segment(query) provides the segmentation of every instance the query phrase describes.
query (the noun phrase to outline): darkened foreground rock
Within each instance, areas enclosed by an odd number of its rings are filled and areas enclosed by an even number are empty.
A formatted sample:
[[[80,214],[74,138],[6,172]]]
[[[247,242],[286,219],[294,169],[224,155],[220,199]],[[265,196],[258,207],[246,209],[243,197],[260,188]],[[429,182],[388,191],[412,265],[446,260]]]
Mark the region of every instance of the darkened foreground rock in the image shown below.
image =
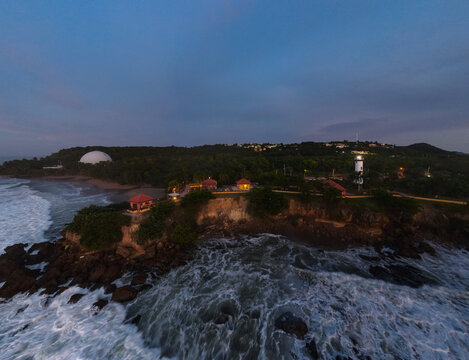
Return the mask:
[[[146,280],[148,271],[152,271],[162,275],[174,267],[185,263],[189,257],[188,247],[166,241],[150,242],[138,251],[134,250],[124,257],[119,254],[119,245],[106,250],[90,252],[83,249],[77,241],[62,239],[55,243],[42,243],[33,245],[29,250],[25,251],[26,244],[16,244],[5,249],[5,253],[0,256],[0,283],[5,282],[0,289],[0,298],[10,298],[19,293],[27,292],[34,293],[42,288],[41,294],[56,295],[65,290],[69,285],[90,288],[105,287],[107,293],[114,293],[116,289],[112,282],[121,277],[124,273],[133,272],[137,274],[132,283],[142,288]],[[42,270],[30,270],[28,266],[38,264],[42,262],[47,263]],[[113,299],[124,298],[119,292]],[[72,295],[71,302],[80,300]]]
[[[302,340],[308,331],[307,325],[305,324],[303,320],[295,316],[290,312],[286,312],[281,315],[275,321],[275,327],[284,331],[289,334],[292,334]]]
[[[75,294],[71,296],[68,302],[69,304],[73,304],[78,302],[84,295],[85,297],[85,294],[77,293],[79,294]]]
[[[420,287],[424,285],[435,285],[437,282],[433,279],[425,276],[418,268],[408,265],[391,265],[387,267],[377,266],[370,266],[369,271],[375,278],[400,285],[403,285],[411,287],[416,288]]]
[[[129,286],[125,286],[118,288],[113,292],[111,300],[113,301],[120,302],[125,302],[133,300],[137,296],[137,292],[133,287]]]
[[[93,306],[95,309],[94,315],[98,314],[100,310],[101,310],[108,304],[108,300],[102,299],[100,299],[93,303]]]
[[[311,358],[311,359],[315,360],[319,359],[319,354],[317,350],[317,346],[314,338],[313,338],[306,344],[306,348]]]

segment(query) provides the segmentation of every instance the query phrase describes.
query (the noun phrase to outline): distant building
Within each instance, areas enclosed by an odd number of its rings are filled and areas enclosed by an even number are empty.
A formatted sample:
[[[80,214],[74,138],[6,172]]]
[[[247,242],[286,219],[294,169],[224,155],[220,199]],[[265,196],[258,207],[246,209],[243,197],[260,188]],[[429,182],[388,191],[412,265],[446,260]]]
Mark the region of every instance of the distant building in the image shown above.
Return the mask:
[[[245,178],[242,178],[236,182],[238,190],[250,190],[251,188],[251,182]]]
[[[342,196],[345,196],[346,192],[346,189],[344,187],[332,180],[327,180],[323,182],[325,183],[324,184],[333,188],[340,191]]]
[[[202,189],[209,190],[213,190],[217,188],[217,181],[213,179],[209,178],[202,182]]]
[[[428,178],[431,178],[432,176],[430,171],[430,167],[429,165],[427,169],[424,173],[424,176]]]
[[[173,201],[176,202],[180,200],[180,194],[175,192],[168,194],[168,198]]]
[[[80,163],[93,164],[97,164],[101,162],[110,162],[112,161],[111,157],[107,154],[101,151],[91,151],[82,156],[80,160],[79,161]]]
[[[155,199],[151,197],[144,194],[140,194],[130,199],[129,198],[130,209],[129,211],[133,213],[137,213],[144,212],[150,210],[151,206],[155,203]]]
[[[363,156],[359,155],[355,157],[355,172],[361,174],[363,173],[363,165],[364,161]]]
[[[58,164],[60,165],[50,166],[43,166],[42,170],[43,169],[52,170],[58,170],[63,168],[63,165],[62,165]]]
[[[405,171],[404,173],[405,169],[402,167],[400,167],[397,173],[397,175],[398,179],[402,179],[405,178]]]

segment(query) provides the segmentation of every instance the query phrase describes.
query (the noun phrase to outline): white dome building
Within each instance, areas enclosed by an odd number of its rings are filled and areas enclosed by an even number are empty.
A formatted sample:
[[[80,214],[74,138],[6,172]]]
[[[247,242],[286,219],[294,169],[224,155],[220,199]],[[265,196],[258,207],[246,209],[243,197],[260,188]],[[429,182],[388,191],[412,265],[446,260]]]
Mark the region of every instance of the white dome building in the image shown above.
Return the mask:
[[[107,154],[101,151],[91,151],[82,156],[80,160],[79,161],[80,163],[95,164],[102,162],[112,161],[111,157]]]

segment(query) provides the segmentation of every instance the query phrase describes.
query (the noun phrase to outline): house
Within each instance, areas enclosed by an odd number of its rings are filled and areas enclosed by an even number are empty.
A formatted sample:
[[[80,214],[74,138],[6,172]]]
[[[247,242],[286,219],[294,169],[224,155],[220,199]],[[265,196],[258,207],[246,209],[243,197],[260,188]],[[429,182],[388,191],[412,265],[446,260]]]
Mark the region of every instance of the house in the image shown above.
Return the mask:
[[[202,182],[202,189],[207,190],[213,190],[217,188],[217,181],[213,179],[209,178]]]
[[[151,206],[155,203],[155,199],[151,197],[144,194],[140,194],[130,199],[129,198],[130,207],[129,212],[134,213],[139,213],[144,212],[150,210]]]
[[[245,178],[242,178],[236,182],[238,190],[243,190],[247,191],[251,189],[251,182]]]
[[[169,200],[171,200],[175,202],[178,202],[180,199],[180,194],[175,192],[171,192],[173,193],[169,193],[168,196]]]
[[[336,189],[336,190],[340,191],[342,196],[345,196],[346,192],[346,189],[342,186],[334,181],[329,179],[329,180],[324,181],[324,184]]]

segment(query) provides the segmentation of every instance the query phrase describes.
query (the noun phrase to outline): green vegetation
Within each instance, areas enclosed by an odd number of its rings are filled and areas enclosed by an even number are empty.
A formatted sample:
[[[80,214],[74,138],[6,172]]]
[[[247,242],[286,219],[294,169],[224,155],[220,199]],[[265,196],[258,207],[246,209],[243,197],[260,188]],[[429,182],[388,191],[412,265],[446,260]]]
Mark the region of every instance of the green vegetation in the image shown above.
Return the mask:
[[[175,205],[169,201],[168,201],[158,203],[151,208],[149,216],[141,223],[138,229],[135,234],[136,240],[138,244],[142,245],[148,241],[148,240],[162,237],[167,227],[167,219],[173,212]]]
[[[184,244],[196,242],[198,240],[198,236],[195,228],[193,224],[185,223],[181,223],[176,225],[171,235],[171,241],[175,242],[176,243]]]
[[[183,198],[181,202],[181,206],[184,208],[197,208],[210,200],[215,198],[213,194],[211,192],[203,190],[199,190],[201,191],[194,191],[188,194]]]
[[[418,203],[415,199],[396,197],[390,193],[385,190],[380,189],[373,191],[373,197],[369,199],[372,205],[372,210],[376,211],[380,211],[392,216],[398,217],[401,222],[411,223],[414,215],[418,213],[420,208]]]
[[[365,155],[364,189],[369,191],[379,187],[420,195],[469,198],[469,155],[445,151],[426,144],[416,144],[409,146],[381,146],[377,143],[367,142],[356,143],[343,141],[346,147],[342,149],[320,143],[308,142],[297,144],[279,144],[275,146],[263,145],[263,151],[255,151],[248,146],[228,145],[208,145],[189,148],[181,147],[80,147],[65,149],[40,159],[6,161],[0,168],[0,174],[13,175],[20,177],[50,175],[83,175],[115,181],[124,184],[141,184],[145,183],[161,187],[179,188],[187,182],[203,180],[210,176],[218,181],[219,185],[233,184],[242,176],[264,185],[281,188],[296,188],[301,185],[304,176],[330,176],[333,170],[337,174],[345,176],[343,184],[350,190],[357,188],[353,182],[354,156],[351,151],[368,151],[374,154]],[[96,165],[82,164],[78,162],[81,156],[92,150],[99,150],[108,153],[114,161]],[[60,162],[64,167],[60,170],[43,170],[43,166],[54,165]],[[400,166],[404,168],[404,178],[399,179],[396,174]],[[431,177],[423,176],[430,165]]]
[[[66,228],[66,230],[80,235],[80,242],[82,246],[89,250],[102,250],[108,248],[113,244],[122,240],[122,232],[121,227],[130,224],[130,217],[122,214],[121,210],[122,204],[113,204],[108,206],[100,206],[92,205],[79,211],[75,216],[73,220]]]
[[[259,188],[253,188],[249,193],[245,194],[249,201],[248,210],[251,214],[257,217],[264,217],[278,214],[280,212],[288,207],[288,201],[285,196],[279,193],[273,192],[270,187],[261,187]]]

